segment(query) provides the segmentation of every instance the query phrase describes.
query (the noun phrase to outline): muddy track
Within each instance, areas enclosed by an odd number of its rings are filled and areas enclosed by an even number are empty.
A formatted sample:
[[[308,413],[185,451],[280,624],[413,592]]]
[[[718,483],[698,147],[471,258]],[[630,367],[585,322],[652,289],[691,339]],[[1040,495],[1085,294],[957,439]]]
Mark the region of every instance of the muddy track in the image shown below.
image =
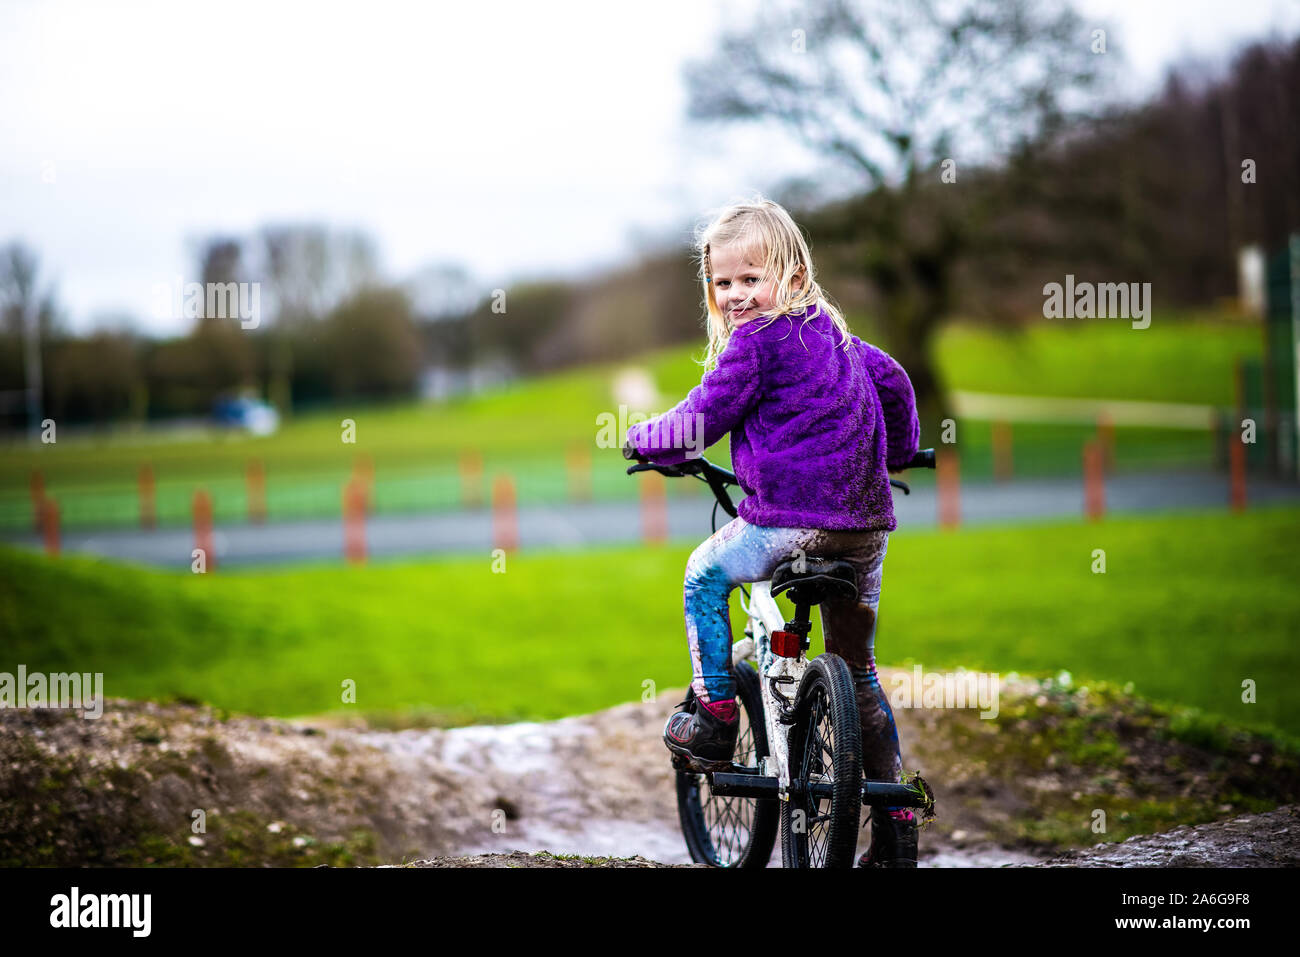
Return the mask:
[[[1177,867],[1300,867],[1300,806],[1289,805],[1267,813],[1240,816],[1224,821],[1190,827],[1184,825],[1160,834],[1135,837],[1119,843],[1107,843],[1072,852],[1044,861],[1009,866],[1034,867]],[[440,868],[473,867],[641,867],[706,866],[661,864],[640,858],[563,858],[543,852],[515,852],[508,854],[489,854],[416,861],[405,866]]]
[[[411,868],[664,868],[707,868],[702,864],[669,864],[648,860],[639,856],[630,858],[584,857],[573,855],[556,855],[545,852],[532,852],[516,851],[505,854],[484,854],[460,857],[448,857],[416,861],[400,866]]]
[[[674,779],[659,735],[679,696],[663,692],[655,703],[627,703],[599,713],[547,723],[394,731],[341,726],[335,721],[285,721],[228,716],[208,708],[111,700],[102,719],[89,721],[58,711],[0,711],[0,864],[236,866],[280,865],[557,866],[643,866],[689,864],[676,819]],[[1288,742],[1186,721],[1112,688],[1079,689],[1004,677],[998,718],[981,721],[975,709],[895,708],[907,768],[918,768],[936,790],[938,816],[921,834],[922,866],[1174,866],[1296,863],[1296,829],[1293,811],[1276,807],[1300,802],[1300,756]]]

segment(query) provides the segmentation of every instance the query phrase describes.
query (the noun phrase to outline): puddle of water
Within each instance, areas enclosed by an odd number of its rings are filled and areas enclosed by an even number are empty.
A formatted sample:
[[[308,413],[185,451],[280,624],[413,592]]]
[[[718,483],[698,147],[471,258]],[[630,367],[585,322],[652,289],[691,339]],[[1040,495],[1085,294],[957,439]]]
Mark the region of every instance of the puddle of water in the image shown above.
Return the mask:
[[[509,821],[503,834],[481,832],[453,852],[458,855],[520,851],[539,851],[597,857],[641,857],[668,864],[692,863],[673,811],[672,791],[665,792],[662,818],[644,820],[599,816],[593,810],[619,806],[612,793],[604,800],[583,791],[573,763],[586,760],[592,747],[600,747],[601,738],[588,718],[572,718],[554,722],[527,722],[508,725],[484,725],[441,730],[366,733],[361,737],[385,750],[451,771],[464,787],[491,785],[493,790],[511,790],[525,802],[523,817]],[[1039,859],[1025,853],[987,845],[965,848],[948,845],[927,848],[922,838],[920,867],[969,868],[1035,864]],[[647,747],[647,754],[628,753],[628,763],[661,758],[657,750]],[[769,867],[781,867],[779,842],[770,859]],[[617,765],[609,772],[619,774]]]
[[[1007,850],[995,847],[986,848],[958,849],[948,848],[928,852],[922,847],[917,867],[962,868],[978,868],[1033,865],[1041,859],[1021,852]]]
[[[458,851],[463,854],[498,853],[514,850],[547,851],[558,854],[576,854],[584,856],[641,857],[667,864],[690,864],[691,860],[680,831],[659,825],[615,820],[589,820],[581,831],[564,830],[541,822],[530,823],[513,836],[506,835],[491,844],[469,846]],[[929,851],[922,848],[919,868],[982,868],[1033,865],[1041,859],[1025,853],[994,847],[979,847],[967,849],[946,848]],[[767,865],[771,868],[781,868],[781,852],[779,840]]]

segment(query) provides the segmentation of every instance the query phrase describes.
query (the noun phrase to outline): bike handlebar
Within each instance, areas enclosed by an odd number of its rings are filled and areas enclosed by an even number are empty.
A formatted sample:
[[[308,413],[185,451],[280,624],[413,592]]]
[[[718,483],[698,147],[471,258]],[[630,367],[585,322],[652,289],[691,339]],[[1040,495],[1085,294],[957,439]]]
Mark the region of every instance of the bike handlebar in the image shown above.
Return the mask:
[[[733,518],[737,517],[738,513],[726,489],[726,485],[739,485],[738,479],[733,472],[709,462],[701,456],[678,464],[670,465],[662,465],[646,462],[637,463],[626,469],[629,475],[635,472],[653,470],[670,477],[681,477],[689,475],[699,475],[707,482],[724,511]]]
[[[737,512],[726,490],[726,485],[740,485],[733,471],[715,465],[701,456],[675,465],[663,465],[647,462],[640,462],[629,467],[626,474],[653,470],[670,477],[683,477],[689,475],[700,475],[709,485],[722,508],[733,518],[737,517]],[[900,471],[913,468],[935,468],[935,449],[919,449]],[[906,483],[899,480],[890,479],[890,484],[903,490],[905,494],[910,494],[910,489]]]
[[[911,460],[903,467],[904,469],[915,468],[928,468],[932,469],[936,467],[935,451],[932,447],[928,449],[921,449],[916,452]]]

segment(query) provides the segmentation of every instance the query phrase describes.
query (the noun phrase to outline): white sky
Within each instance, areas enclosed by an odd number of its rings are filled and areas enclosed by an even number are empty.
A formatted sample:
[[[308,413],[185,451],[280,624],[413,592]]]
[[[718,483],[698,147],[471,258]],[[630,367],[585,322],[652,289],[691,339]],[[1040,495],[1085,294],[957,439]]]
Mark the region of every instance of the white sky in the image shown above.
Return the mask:
[[[345,5],[218,0],[85,2],[0,0],[0,242],[20,238],[36,249],[75,330],[117,313],[133,314],[150,333],[184,331],[150,318],[153,284],[195,278],[190,240],[221,231],[244,234],[272,221],[314,221],[363,229],[376,238],[385,272],[397,280],[432,262],[461,262],[488,288],[525,275],[572,275],[629,258],[643,238],[684,240],[695,217],[739,192],[768,187],[781,175],[813,170],[813,159],[756,129],[728,128],[706,155],[700,133],[685,128],[681,63],[709,52],[722,17],[743,17],[755,0],[622,2],[349,3]],[[1294,0],[1076,0],[1086,16],[1111,18],[1108,46],[1125,57],[1124,79],[1130,96],[1147,92],[1175,57],[1188,53],[1217,56],[1276,27],[1286,36],[1300,32],[1300,4]]]

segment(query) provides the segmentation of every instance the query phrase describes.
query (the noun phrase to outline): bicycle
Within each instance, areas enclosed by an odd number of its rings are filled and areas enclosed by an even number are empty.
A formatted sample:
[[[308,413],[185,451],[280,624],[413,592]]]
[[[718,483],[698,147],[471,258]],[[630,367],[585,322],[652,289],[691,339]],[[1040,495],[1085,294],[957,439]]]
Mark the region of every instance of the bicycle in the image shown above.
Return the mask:
[[[766,868],[779,829],[784,867],[853,867],[863,804],[920,808],[927,818],[933,815],[934,793],[918,774],[905,783],[866,780],[862,777],[859,717],[851,673],[841,657],[826,652],[809,661],[810,608],[825,601],[857,598],[857,573],[848,561],[803,556],[781,562],[767,581],[752,583],[741,605],[748,618],[744,637],[731,647],[741,725],[731,767],[727,771],[696,772],[681,755],[674,755],[679,817],[691,860],[718,868]],[[634,464],[626,474],[653,470],[670,477],[693,476],[707,482],[715,497],[713,529],[719,505],[734,519],[738,514],[725,487],[739,484],[735,474],[700,457],[676,465]],[[934,449],[920,450],[904,468],[935,468]],[[796,607],[794,617],[787,622],[774,598],[786,591]],[[689,689],[683,706],[694,711],[695,693]],[[907,483],[890,478],[890,485],[911,494]]]

